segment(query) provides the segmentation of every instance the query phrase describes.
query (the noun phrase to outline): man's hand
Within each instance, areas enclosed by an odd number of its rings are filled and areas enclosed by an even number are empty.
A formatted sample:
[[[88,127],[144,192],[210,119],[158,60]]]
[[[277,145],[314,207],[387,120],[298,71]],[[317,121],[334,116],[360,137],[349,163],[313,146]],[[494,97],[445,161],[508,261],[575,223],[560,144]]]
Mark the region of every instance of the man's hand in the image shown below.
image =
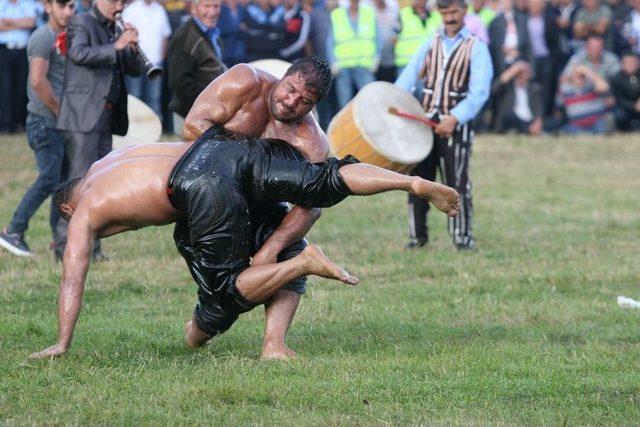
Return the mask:
[[[434,132],[439,135],[445,137],[451,137],[451,136],[455,130],[456,126],[458,122],[456,118],[452,115],[444,115],[440,117],[440,123],[434,128]]]
[[[116,50],[122,50],[128,46],[138,43],[138,30],[130,24],[126,23],[124,25],[124,30],[120,37],[116,40],[115,45]]]
[[[538,136],[541,135],[543,128],[543,123],[541,118],[536,118],[530,125],[528,130],[530,135]]]
[[[635,103],[634,108],[636,112],[640,112],[640,99],[638,99]]]
[[[29,359],[40,359],[56,357],[65,354],[68,348],[59,343],[56,344],[41,351],[33,353],[28,356]]]

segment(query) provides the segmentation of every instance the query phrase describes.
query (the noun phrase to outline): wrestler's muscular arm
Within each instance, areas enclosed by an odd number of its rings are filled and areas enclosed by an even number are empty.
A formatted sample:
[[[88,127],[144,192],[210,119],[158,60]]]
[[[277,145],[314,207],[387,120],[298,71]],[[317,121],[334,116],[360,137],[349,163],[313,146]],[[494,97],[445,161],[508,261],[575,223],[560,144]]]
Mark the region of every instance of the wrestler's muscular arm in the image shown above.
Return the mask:
[[[242,107],[245,101],[255,96],[254,91],[259,88],[254,81],[256,77],[247,65],[239,65],[232,68],[209,84],[196,99],[191,109],[187,115],[183,129],[183,137],[186,143],[193,142],[214,124],[224,125],[228,123]]]
[[[255,255],[252,260],[253,265],[272,263],[277,261],[277,255],[290,244],[304,238],[315,222],[320,218],[321,208],[305,208],[295,205],[292,210],[287,214],[280,225],[272,234]],[[311,163],[325,162],[329,154],[329,148],[326,136],[313,118],[309,117],[299,126],[297,138],[292,145],[300,151]]]
[[[31,354],[28,358],[37,359],[56,356],[64,354],[70,346],[76,322],[80,312],[86,277],[89,266],[93,245],[96,234],[90,220],[89,211],[78,208],[74,213],[69,224],[67,235],[67,243],[63,263],[63,276],[59,290],[58,311],[58,340],[56,344],[41,351]]]

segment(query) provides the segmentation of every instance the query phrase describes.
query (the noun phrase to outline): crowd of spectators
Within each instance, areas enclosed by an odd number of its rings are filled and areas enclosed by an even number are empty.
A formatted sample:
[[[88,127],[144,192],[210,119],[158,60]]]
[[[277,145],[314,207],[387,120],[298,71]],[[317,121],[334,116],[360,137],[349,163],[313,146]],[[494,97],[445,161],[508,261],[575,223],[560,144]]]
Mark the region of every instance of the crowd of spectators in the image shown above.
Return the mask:
[[[207,79],[238,63],[272,58],[290,61],[309,55],[317,55],[329,61],[336,78],[333,91],[317,106],[321,124],[325,129],[333,115],[351,99],[360,87],[373,80],[393,81],[419,46],[441,26],[442,20],[432,4],[426,0],[327,0],[166,0],[132,0],[123,12],[123,20],[138,28],[140,45],[152,62],[165,69],[164,79],[154,81],[141,77],[126,79],[127,91],[144,100],[161,118],[166,131],[179,131],[179,125],[174,125],[173,112],[183,117]],[[465,22],[472,33],[489,45],[495,75],[490,101],[476,121],[476,128],[481,131],[504,132],[512,131],[537,135],[545,132],[594,133],[640,130],[640,0],[471,0]],[[27,43],[31,33],[47,21],[41,0],[0,0],[0,132],[9,133],[23,130],[26,114]],[[363,39],[359,60],[349,61],[341,42],[351,37]],[[189,85],[184,73],[187,62],[210,72],[200,76],[200,86]],[[184,27],[192,25],[191,33],[201,30],[212,45],[205,51]],[[90,0],[77,0],[76,11],[81,12],[91,8]],[[203,15],[197,15],[198,4],[204,1],[212,3]],[[202,24],[208,18],[214,27]],[[194,21],[191,16],[203,17]]]

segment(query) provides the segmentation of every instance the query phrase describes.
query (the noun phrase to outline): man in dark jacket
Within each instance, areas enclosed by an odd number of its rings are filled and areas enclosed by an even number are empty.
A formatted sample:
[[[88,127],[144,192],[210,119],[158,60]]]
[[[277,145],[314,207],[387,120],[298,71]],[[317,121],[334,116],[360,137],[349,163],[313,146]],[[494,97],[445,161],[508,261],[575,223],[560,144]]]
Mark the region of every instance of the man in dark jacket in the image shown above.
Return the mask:
[[[227,69],[221,59],[222,49],[219,30],[216,25],[221,12],[221,0],[193,0],[192,5],[192,18],[177,29],[170,43],[168,52],[169,84],[172,91],[172,98],[169,106],[178,115],[184,118],[200,93],[207,85]],[[174,123],[174,130],[182,129],[182,125]]]
[[[626,131],[636,131],[640,130],[640,59],[634,54],[630,52],[623,55],[621,66],[621,71],[611,78],[610,83],[612,92],[616,100],[616,106],[614,109],[614,113],[618,129]]]
[[[491,95],[495,102],[496,108],[496,129],[500,134],[513,128],[520,133],[535,135],[540,135],[542,131],[543,120],[543,102],[540,85],[531,80],[532,74],[531,68],[526,61],[518,61],[505,70],[492,84]]]
[[[128,129],[127,104],[127,96],[124,81],[124,74],[139,76],[142,70],[142,64],[134,48],[138,38],[137,30],[127,23],[123,28],[116,28],[115,16],[123,11],[124,0],[95,0],[94,5],[89,11],[76,15],[68,25],[66,41],[68,59],[65,64],[65,74],[57,125],[59,129],[68,131],[69,139],[66,145],[66,153],[68,160],[68,170],[65,175],[69,178],[83,176],[92,164],[110,152],[112,148],[112,134],[125,135]],[[61,260],[67,240],[61,237],[56,243],[55,254],[57,259]],[[60,219],[56,232],[60,236],[66,235],[66,221]],[[95,254],[97,258],[102,257],[97,244]]]

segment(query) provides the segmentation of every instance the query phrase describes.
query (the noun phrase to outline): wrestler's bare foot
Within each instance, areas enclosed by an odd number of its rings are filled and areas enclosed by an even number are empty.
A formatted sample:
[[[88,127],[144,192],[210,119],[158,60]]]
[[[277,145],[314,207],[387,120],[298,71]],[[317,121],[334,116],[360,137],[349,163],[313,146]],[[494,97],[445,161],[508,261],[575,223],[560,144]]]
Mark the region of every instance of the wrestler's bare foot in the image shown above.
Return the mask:
[[[282,342],[273,342],[269,341],[264,343],[262,351],[261,360],[289,360],[294,358],[297,356],[295,352],[289,348]]]
[[[196,348],[201,346],[205,344],[211,337],[199,329],[191,319],[185,325],[185,342],[188,348]]]
[[[339,280],[350,285],[357,285],[359,282],[358,278],[350,274],[327,257],[318,246],[314,244],[310,244],[303,251],[300,256],[303,257],[303,261],[309,272],[311,274],[330,279]]]
[[[411,193],[430,202],[437,208],[451,217],[456,216],[460,210],[461,204],[459,196],[456,190],[452,188],[442,184],[418,178],[411,184]]]

